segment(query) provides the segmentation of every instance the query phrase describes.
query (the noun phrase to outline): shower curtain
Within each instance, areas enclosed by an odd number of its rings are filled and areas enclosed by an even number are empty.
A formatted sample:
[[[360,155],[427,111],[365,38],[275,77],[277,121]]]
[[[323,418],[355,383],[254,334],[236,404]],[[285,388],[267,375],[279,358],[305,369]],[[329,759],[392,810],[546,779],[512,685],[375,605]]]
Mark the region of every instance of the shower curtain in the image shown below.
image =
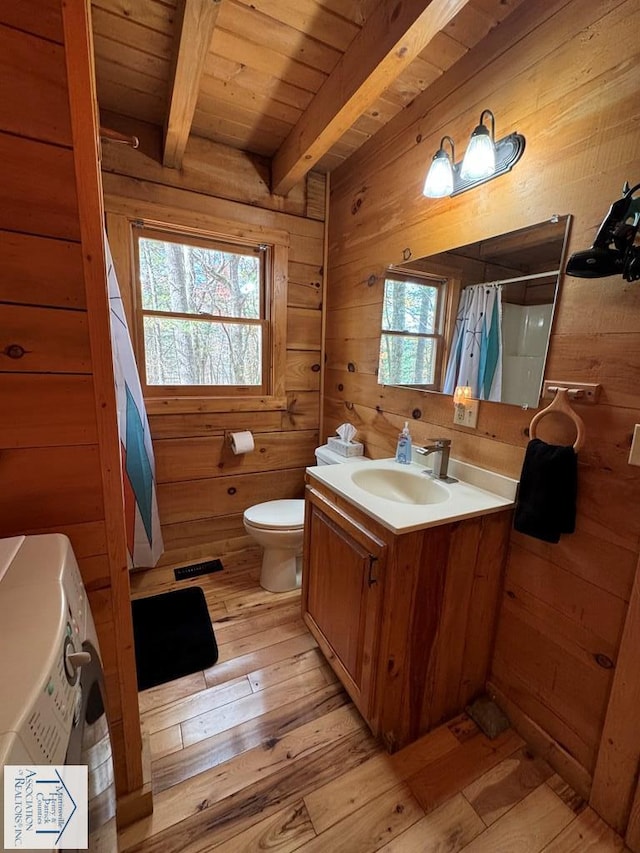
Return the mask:
[[[105,233],[105,249],[107,265],[112,344],[120,442],[122,461],[123,487],[129,568],[154,567],[163,551],[163,545],[156,497],[154,456],[149,427],[136,364],[119,287],[107,238]]]
[[[493,284],[479,284],[465,287],[461,292],[452,345],[447,367],[443,392],[453,394],[456,386],[471,386],[472,397],[482,400],[500,401],[502,389],[502,286]]]

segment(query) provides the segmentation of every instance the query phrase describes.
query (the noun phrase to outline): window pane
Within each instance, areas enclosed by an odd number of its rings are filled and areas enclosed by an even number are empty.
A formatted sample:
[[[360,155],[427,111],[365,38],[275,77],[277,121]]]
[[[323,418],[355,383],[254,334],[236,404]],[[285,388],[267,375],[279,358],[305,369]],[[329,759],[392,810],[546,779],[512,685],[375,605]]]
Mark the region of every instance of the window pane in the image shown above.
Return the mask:
[[[436,315],[438,294],[438,287],[413,282],[387,278],[385,282],[382,325],[383,330],[412,332],[418,334],[429,334],[435,332]]]
[[[242,254],[167,241],[140,237],[139,242],[139,259],[143,309],[181,313],[203,313],[223,316],[260,319],[261,257],[257,254]]]
[[[144,327],[147,385],[243,385],[260,386],[262,382],[262,331],[260,326],[156,317],[144,317]]]
[[[430,385],[434,383],[435,369],[436,341],[431,338],[424,338],[406,337],[398,335],[389,335],[382,333],[381,340],[378,379],[379,384],[405,384]]]

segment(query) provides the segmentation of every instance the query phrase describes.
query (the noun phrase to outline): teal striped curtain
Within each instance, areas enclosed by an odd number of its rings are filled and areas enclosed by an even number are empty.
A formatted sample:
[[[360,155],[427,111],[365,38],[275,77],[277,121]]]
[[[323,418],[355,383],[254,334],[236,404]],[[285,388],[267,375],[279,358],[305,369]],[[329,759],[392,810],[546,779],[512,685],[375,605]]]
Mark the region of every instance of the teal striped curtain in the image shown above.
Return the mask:
[[[465,287],[461,293],[451,349],[447,366],[444,388],[445,393],[452,394],[458,385],[469,385],[472,389],[472,396],[477,399],[497,401],[501,400],[502,382],[502,285],[479,284]]]
[[[121,448],[125,521],[130,568],[154,567],[163,552],[163,547],[156,493],[154,454],[147,416],[129,331],[108,241],[105,234],[105,246],[107,265],[112,344],[120,442]]]

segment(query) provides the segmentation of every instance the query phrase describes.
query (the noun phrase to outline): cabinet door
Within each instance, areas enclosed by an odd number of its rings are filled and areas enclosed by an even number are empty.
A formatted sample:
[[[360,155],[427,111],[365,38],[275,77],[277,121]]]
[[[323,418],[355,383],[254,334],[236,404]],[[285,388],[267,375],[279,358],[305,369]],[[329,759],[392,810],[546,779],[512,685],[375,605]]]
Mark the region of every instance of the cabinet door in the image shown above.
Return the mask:
[[[306,622],[326,657],[360,711],[374,731],[373,708],[382,582],[386,552],[386,544],[312,490],[308,488],[303,581],[303,613]]]

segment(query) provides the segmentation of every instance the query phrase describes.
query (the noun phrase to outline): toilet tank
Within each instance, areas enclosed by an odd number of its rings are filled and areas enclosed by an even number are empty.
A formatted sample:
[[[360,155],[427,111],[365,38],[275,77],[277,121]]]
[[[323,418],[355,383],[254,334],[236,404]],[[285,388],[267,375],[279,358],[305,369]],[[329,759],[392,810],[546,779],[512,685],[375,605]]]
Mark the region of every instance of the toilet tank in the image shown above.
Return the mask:
[[[338,464],[352,460],[348,457],[343,456],[330,449],[327,445],[323,445],[315,449],[315,454],[318,466],[325,465]]]

